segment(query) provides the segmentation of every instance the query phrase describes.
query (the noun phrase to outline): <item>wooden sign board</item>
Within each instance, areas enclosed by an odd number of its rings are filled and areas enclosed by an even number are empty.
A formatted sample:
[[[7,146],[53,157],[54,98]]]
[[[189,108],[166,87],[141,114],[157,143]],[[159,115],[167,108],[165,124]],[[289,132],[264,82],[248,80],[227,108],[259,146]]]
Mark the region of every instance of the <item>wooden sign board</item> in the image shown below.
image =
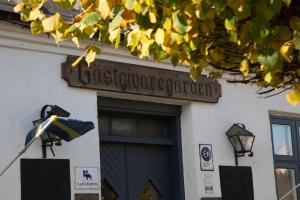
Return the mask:
[[[67,81],[68,85],[71,87],[85,88],[99,90],[118,92],[143,95],[179,99],[185,100],[209,102],[216,103],[221,96],[221,85],[215,80],[202,76],[198,78],[197,82],[193,82],[190,78],[189,73],[157,68],[141,66],[131,64],[102,60],[97,60],[88,67],[86,63],[83,61],[75,68],[70,65],[75,61],[76,57],[69,56],[66,62],[62,64],[62,78]]]

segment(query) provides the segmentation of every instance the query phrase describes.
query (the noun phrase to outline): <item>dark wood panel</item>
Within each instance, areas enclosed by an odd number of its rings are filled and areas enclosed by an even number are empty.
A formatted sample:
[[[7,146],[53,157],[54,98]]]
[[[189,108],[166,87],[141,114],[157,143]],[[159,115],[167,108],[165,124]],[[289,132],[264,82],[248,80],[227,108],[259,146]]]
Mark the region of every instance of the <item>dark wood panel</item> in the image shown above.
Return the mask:
[[[101,165],[101,180],[105,179],[107,183],[111,186],[113,190],[117,195],[118,196],[118,200],[127,200],[127,182],[126,178],[127,174],[126,169],[126,150],[125,152],[126,145],[124,144],[112,143],[101,143],[100,145],[100,149],[101,155],[100,153]]]
[[[75,200],[99,200],[99,194],[75,194]]]
[[[140,200],[140,196],[148,182],[151,182],[156,189],[160,195],[160,200],[170,200],[170,178],[169,153],[169,147],[157,146],[131,145],[127,145],[127,160],[128,176],[129,198],[131,200]]]
[[[71,200],[70,179],[70,167],[69,160],[61,159],[21,159],[21,199],[24,200]]]
[[[254,200],[253,182],[252,177],[252,171],[251,167],[229,166],[219,166],[220,176],[221,188],[222,196],[222,200]]]

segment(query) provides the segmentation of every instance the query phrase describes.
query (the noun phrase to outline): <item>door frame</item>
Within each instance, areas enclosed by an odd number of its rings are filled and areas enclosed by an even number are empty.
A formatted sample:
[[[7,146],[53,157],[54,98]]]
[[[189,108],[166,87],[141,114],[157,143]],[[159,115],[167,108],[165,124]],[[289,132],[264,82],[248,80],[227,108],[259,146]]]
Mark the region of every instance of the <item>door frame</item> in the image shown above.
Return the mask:
[[[172,117],[172,127],[171,132],[174,133],[171,138],[172,142],[170,147],[169,156],[171,158],[169,164],[170,168],[170,172],[171,196],[171,200],[185,200],[184,186],[183,167],[182,149],[181,126],[180,120],[181,110],[181,106],[154,103],[120,99],[104,97],[98,97],[97,101],[98,111],[98,116],[100,111],[122,112],[136,114],[154,115],[159,116]],[[120,142],[117,137],[113,136],[102,136],[99,134],[100,141],[99,144],[101,150],[101,142]],[[146,144],[149,142],[149,139],[145,139],[141,138],[137,141],[138,140],[131,140],[129,136],[128,138],[123,138],[121,142]],[[157,145],[158,144],[164,141],[157,141]]]

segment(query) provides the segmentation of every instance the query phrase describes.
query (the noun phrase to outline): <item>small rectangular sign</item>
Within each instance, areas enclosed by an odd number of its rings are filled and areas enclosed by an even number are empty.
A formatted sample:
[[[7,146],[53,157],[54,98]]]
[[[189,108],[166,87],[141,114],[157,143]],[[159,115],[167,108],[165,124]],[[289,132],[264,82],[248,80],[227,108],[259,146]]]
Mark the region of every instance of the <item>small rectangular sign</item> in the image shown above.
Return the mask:
[[[210,144],[201,144],[199,145],[200,157],[200,162],[201,170],[204,171],[214,171],[213,158],[212,145]]]
[[[100,186],[99,179],[99,171],[97,167],[75,167],[75,189],[89,189],[93,190],[94,189],[99,189],[99,184]]]
[[[213,175],[211,174],[204,174],[204,181],[205,193],[208,194],[213,194],[214,192],[214,186]]]

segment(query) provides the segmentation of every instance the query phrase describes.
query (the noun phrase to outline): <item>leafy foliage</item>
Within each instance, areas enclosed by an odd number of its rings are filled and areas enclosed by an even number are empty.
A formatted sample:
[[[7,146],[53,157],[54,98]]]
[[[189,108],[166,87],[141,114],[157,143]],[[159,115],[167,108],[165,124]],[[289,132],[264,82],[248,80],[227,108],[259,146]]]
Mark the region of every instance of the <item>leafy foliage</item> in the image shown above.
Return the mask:
[[[50,33],[57,43],[66,40],[72,40],[79,48],[81,41],[92,39],[91,44],[86,47],[83,55],[75,62],[74,66],[84,57],[89,65],[101,51],[97,45],[105,43],[114,44],[117,49],[121,42],[126,46],[131,54],[144,58],[152,57],[157,60],[170,59],[173,65],[183,64],[189,66],[191,78],[195,80],[202,72],[210,66],[210,76],[217,78],[226,72],[235,79],[230,82],[255,83],[262,87],[260,94],[267,94],[271,92],[279,92],[290,89],[287,99],[293,106],[300,102],[300,85],[299,81],[300,75],[300,3],[296,0],[80,0],[80,12],[71,20],[64,20],[60,13],[55,13],[51,15],[46,15],[41,8],[47,0],[23,0],[14,9],[21,14],[21,19],[26,22],[31,22],[31,29],[33,34]],[[52,0],[57,6],[64,9],[73,9],[76,4],[76,0]]]

